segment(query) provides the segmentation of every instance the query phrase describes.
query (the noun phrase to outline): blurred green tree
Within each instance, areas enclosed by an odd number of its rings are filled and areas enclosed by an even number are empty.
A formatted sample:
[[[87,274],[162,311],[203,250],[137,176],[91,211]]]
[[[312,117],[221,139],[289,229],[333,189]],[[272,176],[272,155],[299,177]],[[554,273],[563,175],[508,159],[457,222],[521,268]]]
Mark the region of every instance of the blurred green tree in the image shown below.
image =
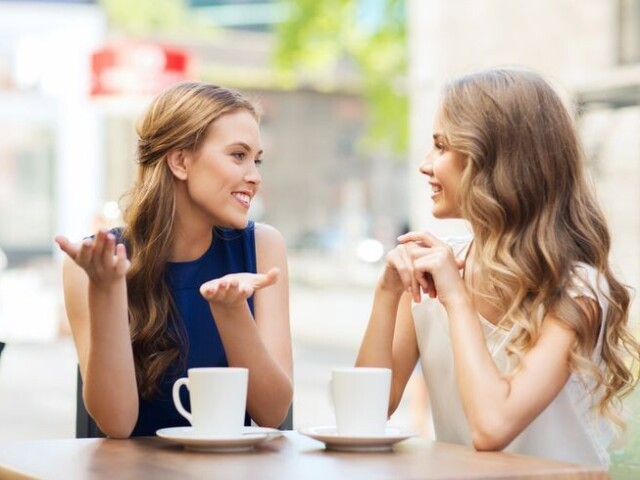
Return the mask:
[[[133,2],[128,0],[101,0],[102,5],[106,12],[111,25],[129,34],[147,34],[160,31],[179,31],[188,28],[188,8],[186,0],[137,0]]]
[[[405,0],[290,0],[291,9],[288,20],[276,26],[277,40],[275,59],[283,84],[293,88],[305,78],[323,71],[335,71],[346,63],[351,62],[357,66],[360,74],[360,87],[370,111],[364,145],[370,149],[381,148],[397,153],[405,153],[408,145],[408,104],[405,85],[407,62]]]
[[[308,83],[319,89],[334,88],[327,84],[327,78],[333,74],[334,82],[345,80],[337,75],[338,69],[355,65],[359,73],[357,91],[362,92],[369,109],[368,121],[363,146],[368,149],[381,149],[400,154],[406,153],[408,141],[408,105],[405,83],[407,64],[405,0],[279,0],[289,7],[288,20],[275,25],[276,45],[274,58],[277,71],[276,85],[281,88],[295,88]],[[146,35],[156,33],[180,34],[204,38],[219,27],[209,21],[200,21],[186,0],[101,0],[111,25],[123,33],[133,35]]]

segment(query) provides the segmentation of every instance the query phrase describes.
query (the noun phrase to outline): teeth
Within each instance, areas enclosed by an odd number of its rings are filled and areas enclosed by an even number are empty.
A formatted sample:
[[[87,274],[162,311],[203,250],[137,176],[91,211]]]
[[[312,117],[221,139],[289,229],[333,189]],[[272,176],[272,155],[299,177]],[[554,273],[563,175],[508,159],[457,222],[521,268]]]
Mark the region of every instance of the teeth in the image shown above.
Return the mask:
[[[442,187],[440,186],[432,186],[432,192],[434,193],[438,193],[442,191]]]
[[[233,193],[233,196],[242,202],[249,205],[251,198],[249,195],[241,193]]]

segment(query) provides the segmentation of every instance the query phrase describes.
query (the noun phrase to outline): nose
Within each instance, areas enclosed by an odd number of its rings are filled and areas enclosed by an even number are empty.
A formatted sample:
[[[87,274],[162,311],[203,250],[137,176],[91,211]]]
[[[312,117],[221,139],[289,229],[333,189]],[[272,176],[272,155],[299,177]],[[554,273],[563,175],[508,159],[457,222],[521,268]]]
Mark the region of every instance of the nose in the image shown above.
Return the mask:
[[[428,176],[432,176],[433,174],[433,163],[430,158],[431,154],[427,154],[424,158],[419,167],[419,171],[423,174],[427,175]]]
[[[257,166],[256,163],[252,162],[246,173],[244,178],[246,182],[259,186],[261,182],[261,175]]]

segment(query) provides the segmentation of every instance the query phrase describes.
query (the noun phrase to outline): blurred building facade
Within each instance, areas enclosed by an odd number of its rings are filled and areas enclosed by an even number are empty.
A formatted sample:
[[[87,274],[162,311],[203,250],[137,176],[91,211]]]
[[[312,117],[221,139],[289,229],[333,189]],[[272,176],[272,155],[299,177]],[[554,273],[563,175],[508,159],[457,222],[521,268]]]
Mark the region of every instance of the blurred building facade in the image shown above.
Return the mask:
[[[277,2],[193,0],[187,3],[203,18],[225,18],[226,25],[208,37],[164,34],[132,39],[110,29],[104,12],[98,1],[0,1],[0,231],[0,246],[7,252],[11,266],[21,259],[54,253],[52,238],[58,233],[81,239],[103,216],[116,217],[113,205],[133,182],[136,138],[133,126],[152,94],[129,87],[118,93],[95,92],[91,55],[105,49],[146,50],[139,58],[147,67],[158,60],[152,49],[172,47],[187,53],[191,61],[183,76],[239,88],[257,101],[263,109],[262,131],[266,150],[263,189],[251,215],[279,227],[293,249],[318,250],[320,262],[330,256],[340,269],[349,263],[361,238],[373,237],[389,249],[396,234],[410,222],[413,229],[427,226],[444,234],[464,228],[452,221],[441,224],[429,217],[428,193],[416,168],[428,149],[432,119],[441,85],[452,76],[498,64],[521,64],[535,68],[561,84],[580,108],[577,112],[594,179],[614,233],[614,259],[628,284],[640,286],[640,214],[636,211],[640,198],[639,83],[640,73],[640,0],[553,0],[500,2],[496,0],[408,0],[411,64],[407,86],[411,97],[411,165],[407,170],[402,160],[385,152],[363,153],[358,144],[368,115],[352,70],[345,70],[322,90],[309,85],[286,91],[278,86],[271,62],[275,42],[268,25],[285,14]],[[244,11],[228,10],[232,3]]]
[[[208,36],[154,33],[136,37],[111,29],[99,1],[9,2],[0,0],[0,119],[6,127],[0,137],[0,196],[0,244],[7,252],[11,263],[57,253],[52,240],[58,232],[78,240],[94,229],[96,225],[119,221],[114,204],[132,184],[135,168],[135,123],[154,94],[173,80],[196,79],[238,88],[256,101],[262,110],[262,127],[265,156],[262,191],[252,212],[253,218],[277,225],[292,248],[308,249],[343,260],[354,257],[357,240],[374,236],[389,245],[406,219],[402,214],[408,201],[404,186],[406,173],[401,160],[383,152],[364,154],[358,146],[368,114],[352,71],[347,70],[322,89],[307,84],[288,91],[279,86],[272,65],[274,38],[268,23],[279,20],[276,2],[186,2],[197,11],[198,19],[225,17],[228,24]],[[189,64],[174,77],[167,77],[166,58],[170,49],[185,53]],[[338,230],[348,238],[340,242],[322,241]],[[247,7],[261,15],[247,16]],[[157,81],[160,75],[168,82]]]
[[[640,129],[640,0],[542,0],[535,2],[516,0],[505,2],[494,0],[408,0],[409,46],[411,53],[409,84],[411,99],[411,171],[416,172],[421,159],[429,149],[433,118],[442,85],[450,78],[493,66],[506,65],[523,65],[537,70],[559,85],[576,107],[575,114],[586,151],[589,168],[613,235],[612,255],[615,268],[626,282],[636,289],[640,287]],[[431,217],[426,186],[416,173],[411,175],[411,219],[413,228],[427,228],[447,234],[465,232],[463,223],[436,220]],[[640,304],[636,301],[631,314],[637,321]]]
[[[89,54],[103,42],[106,30],[106,20],[96,2],[0,2],[0,133],[0,244],[7,253],[10,267],[30,258],[51,254],[54,231],[65,231],[77,235],[97,206],[95,196],[100,190],[102,155],[98,147],[101,133],[98,118],[87,94],[90,82]]]

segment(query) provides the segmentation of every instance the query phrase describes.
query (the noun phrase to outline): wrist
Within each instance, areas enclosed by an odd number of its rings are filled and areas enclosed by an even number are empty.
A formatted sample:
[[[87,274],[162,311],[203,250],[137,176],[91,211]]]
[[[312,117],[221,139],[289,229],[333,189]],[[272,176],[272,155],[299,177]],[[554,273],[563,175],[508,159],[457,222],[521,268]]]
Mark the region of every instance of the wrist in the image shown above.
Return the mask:
[[[97,280],[89,278],[89,284],[88,286],[90,294],[95,295],[110,295],[115,292],[126,286],[126,281],[124,276],[113,279],[107,280]]]
[[[453,295],[448,298],[444,299],[440,299],[445,309],[450,316],[455,313],[466,311],[472,309],[471,300],[467,293],[463,291],[457,294]]]
[[[379,281],[375,289],[375,296],[381,298],[397,301],[399,300],[404,292],[403,288],[391,287]]]
[[[218,302],[209,302],[210,306],[215,318],[235,318],[236,316],[244,314],[247,309],[248,311],[248,304],[246,300],[232,303]]]

